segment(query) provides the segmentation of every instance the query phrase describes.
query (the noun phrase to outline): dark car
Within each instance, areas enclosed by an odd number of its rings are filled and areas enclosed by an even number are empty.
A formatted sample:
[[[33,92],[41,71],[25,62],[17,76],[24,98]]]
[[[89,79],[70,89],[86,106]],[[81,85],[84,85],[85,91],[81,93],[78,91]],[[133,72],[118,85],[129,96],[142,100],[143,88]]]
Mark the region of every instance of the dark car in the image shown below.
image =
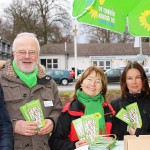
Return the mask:
[[[106,71],[105,72],[106,75],[109,83],[112,82],[119,82],[120,81],[120,77],[124,69],[124,67],[120,67],[118,68],[110,69]]]
[[[59,69],[55,70],[47,69],[46,72],[46,74],[52,77],[53,79],[57,84],[68,85],[68,83],[73,82],[73,78],[68,70],[57,70]]]
[[[143,67],[145,72],[147,76],[149,81],[150,81],[150,67],[149,66],[145,66]]]

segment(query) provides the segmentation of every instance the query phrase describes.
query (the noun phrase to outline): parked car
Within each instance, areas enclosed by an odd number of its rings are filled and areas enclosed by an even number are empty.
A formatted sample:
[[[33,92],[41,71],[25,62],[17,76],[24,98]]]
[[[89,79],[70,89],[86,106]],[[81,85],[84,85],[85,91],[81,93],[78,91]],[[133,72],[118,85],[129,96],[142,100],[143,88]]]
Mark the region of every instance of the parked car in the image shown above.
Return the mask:
[[[150,67],[149,66],[145,66],[143,67],[145,71],[145,73],[150,73]]]
[[[120,77],[124,69],[124,67],[120,67],[118,68],[110,69],[106,71],[105,72],[106,75],[108,80],[108,83],[113,82],[119,82],[120,81]]]
[[[58,70],[54,69],[56,70],[48,69],[46,70],[46,74],[52,77],[53,79],[57,84],[68,85],[68,83],[73,82],[73,78],[69,71],[67,70],[60,70],[56,69]]]
[[[150,67],[149,66],[145,66],[143,67],[147,76],[149,81],[150,81]]]
[[[81,70],[77,69],[77,79],[79,75],[80,76],[83,72],[85,70]],[[74,79],[75,79],[75,72],[76,71],[72,70],[70,72]]]

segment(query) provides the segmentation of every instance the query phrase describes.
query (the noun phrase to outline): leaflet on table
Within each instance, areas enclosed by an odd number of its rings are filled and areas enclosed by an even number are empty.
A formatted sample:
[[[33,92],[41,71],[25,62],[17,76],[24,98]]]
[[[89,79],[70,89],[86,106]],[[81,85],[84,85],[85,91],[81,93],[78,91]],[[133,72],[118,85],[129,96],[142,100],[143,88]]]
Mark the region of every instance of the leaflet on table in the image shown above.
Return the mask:
[[[112,137],[110,136],[112,135],[98,135],[97,137],[96,135],[94,142],[90,144],[89,149],[90,150],[99,150],[102,149],[100,150],[105,149],[110,149],[114,147],[117,141],[116,140],[116,136]]]
[[[78,138],[81,139],[81,138],[85,139],[90,142],[93,142],[95,138],[96,135],[99,135],[99,120],[101,117],[102,116],[98,113],[94,113],[96,114],[85,115],[78,119],[74,120],[73,119],[73,124],[75,128]]]
[[[33,100],[20,107],[20,109],[26,121],[34,121],[39,123],[38,127],[39,129],[43,127],[44,125],[45,127],[45,121],[44,116],[41,105],[39,98],[38,100]]]
[[[139,109],[136,101],[135,103],[133,103],[129,105],[126,106],[126,109],[122,108],[116,115],[116,117],[128,124],[129,126],[135,128],[133,127],[140,128],[142,127],[142,121]]]
[[[107,148],[96,148],[99,150],[110,150],[110,149],[113,150],[124,150],[124,141],[117,141],[116,139],[116,142],[114,146],[110,148],[111,149]],[[81,146],[81,147],[74,149],[77,150],[91,150],[89,145],[84,145],[86,146]],[[95,148],[94,150],[96,150]]]

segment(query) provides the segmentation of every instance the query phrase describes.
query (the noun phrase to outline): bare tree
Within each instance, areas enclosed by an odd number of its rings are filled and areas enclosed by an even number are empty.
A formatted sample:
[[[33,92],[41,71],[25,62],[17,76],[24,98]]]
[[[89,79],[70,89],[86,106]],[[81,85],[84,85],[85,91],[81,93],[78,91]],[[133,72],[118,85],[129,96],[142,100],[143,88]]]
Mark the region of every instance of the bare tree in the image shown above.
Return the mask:
[[[121,42],[125,43],[130,42],[132,41],[133,43],[134,37],[129,34],[126,28],[126,31],[122,34],[116,33],[112,31],[105,29],[99,28],[101,27],[96,27],[85,25],[84,26],[85,30],[81,32],[84,34],[87,34],[88,36],[87,35],[89,42],[102,43],[114,43]]]
[[[62,4],[68,2],[66,0],[60,1],[62,0],[13,0],[13,3],[9,5],[9,7],[5,9],[5,13],[7,14],[7,20],[8,18],[10,25],[11,23],[12,33],[13,37],[14,37],[20,32],[26,31],[31,32],[33,32],[37,34],[39,41],[40,39],[41,44],[45,44],[49,42],[53,42],[54,38],[56,43],[64,40],[66,37],[67,39],[69,34],[70,34],[68,29],[71,28],[71,23],[69,13],[66,11],[67,7],[67,3],[66,5]],[[58,37],[58,34],[59,36],[58,41],[53,37]],[[63,40],[60,40],[61,37]],[[59,35],[57,32],[58,31]]]

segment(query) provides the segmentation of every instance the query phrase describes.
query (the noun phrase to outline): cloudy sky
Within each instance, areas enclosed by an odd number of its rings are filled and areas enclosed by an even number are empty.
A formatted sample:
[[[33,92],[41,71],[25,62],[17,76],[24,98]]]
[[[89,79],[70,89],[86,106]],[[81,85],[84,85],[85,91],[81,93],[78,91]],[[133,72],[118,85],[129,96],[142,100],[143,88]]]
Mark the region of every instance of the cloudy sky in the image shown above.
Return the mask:
[[[12,1],[13,0],[0,0],[0,16],[3,17],[3,9],[9,5]],[[77,34],[81,36],[79,36],[78,35],[77,40],[79,43],[85,43],[86,41],[86,37],[83,35],[80,35],[80,31],[81,30],[80,23],[79,25],[76,21],[76,19],[72,19],[75,21],[72,21],[76,23],[74,24],[78,24],[78,32],[79,33]],[[70,16],[71,14],[71,9],[70,11]],[[72,7],[72,4],[71,5]]]
[[[8,6],[9,2],[10,4],[12,0],[0,0],[0,16],[4,15],[3,14],[3,9]]]

